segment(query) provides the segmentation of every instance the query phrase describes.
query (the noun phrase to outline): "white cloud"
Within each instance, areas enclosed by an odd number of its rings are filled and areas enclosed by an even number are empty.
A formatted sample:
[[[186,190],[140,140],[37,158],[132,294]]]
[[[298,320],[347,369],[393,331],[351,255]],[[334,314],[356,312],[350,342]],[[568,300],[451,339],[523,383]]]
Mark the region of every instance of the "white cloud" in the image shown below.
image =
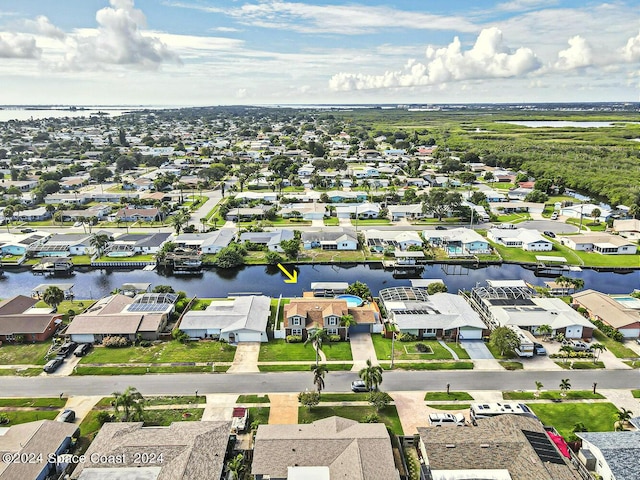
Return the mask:
[[[478,28],[462,16],[447,16],[430,14],[417,11],[405,11],[387,7],[362,4],[340,5],[312,5],[300,2],[290,2],[279,0],[269,0],[254,4],[247,3],[238,7],[226,8],[205,6],[181,2],[171,2],[172,7],[189,8],[214,13],[220,13],[230,16],[242,24],[273,29],[283,29],[304,33],[333,33],[347,35],[369,33],[385,29],[396,28],[427,30],[453,30],[463,32],[476,32]]]
[[[236,92],[236,98],[241,99],[243,99],[247,97],[247,89],[243,88],[239,88]]]
[[[513,51],[504,44],[502,33],[499,29],[492,27],[482,31],[471,49],[464,51],[459,38],[455,37],[452,43],[442,48],[428,47],[426,53],[427,63],[421,63],[414,60],[409,60],[402,71],[388,71],[381,75],[338,73],[330,79],[329,85],[332,90],[353,90],[442,84],[447,82],[489,78],[505,78],[521,76],[538,69],[541,64],[531,49],[521,47]]]
[[[142,11],[134,8],[134,0],[110,0],[111,7],[102,8],[95,14],[98,27],[96,35],[90,36],[77,36],[75,50],[67,58],[69,65],[74,68],[91,68],[95,65],[109,64],[118,65],[131,65],[148,68],[158,68],[163,62],[180,62],[179,57],[157,38],[151,36],[143,35],[142,30],[146,24],[146,19]]]
[[[221,27],[217,27],[210,29],[212,31],[223,32],[227,33],[238,32],[241,30],[233,27],[229,27],[219,26]]]
[[[568,39],[569,48],[562,50],[558,53],[558,60],[555,64],[555,68],[562,70],[569,70],[586,67],[592,65],[593,61],[593,55],[592,48],[584,38],[579,35],[577,35]]]
[[[547,5],[553,5],[558,3],[557,0],[515,0],[506,2],[496,5],[496,9],[502,11],[519,11],[528,10],[539,9]]]
[[[17,34],[5,33],[0,35],[0,58],[19,58],[26,59],[39,58],[41,54],[41,49],[37,46],[34,37]]]
[[[626,60],[630,62],[640,61],[640,32],[638,35],[634,37],[629,38],[625,46],[623,51],[623,55]]]
[[[32,20],[30,19],[24,20],[24,27],[30,32],[45,36],[46,37],[62,40],[66,37],[66,34],[59,28],[52,24],[46,16],[41,15]]]

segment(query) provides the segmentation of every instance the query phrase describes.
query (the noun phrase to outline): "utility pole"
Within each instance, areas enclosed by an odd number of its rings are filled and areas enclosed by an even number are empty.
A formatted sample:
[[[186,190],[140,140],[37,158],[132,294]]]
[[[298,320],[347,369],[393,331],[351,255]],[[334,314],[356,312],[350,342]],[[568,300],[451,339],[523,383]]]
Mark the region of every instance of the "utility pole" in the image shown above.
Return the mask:
[[[391,356],[391,360],[390,369],[394,369],[394,363],[395,343],[396,332],[395,328],[396,328],[395,324],[392,324],[393,329],[392,334],[392,343]]]
[[[583,212],[584,204],[581,204],[580,213],[580,217],[579,232],[577,233],[581,233],[582,229],[583,217]]]

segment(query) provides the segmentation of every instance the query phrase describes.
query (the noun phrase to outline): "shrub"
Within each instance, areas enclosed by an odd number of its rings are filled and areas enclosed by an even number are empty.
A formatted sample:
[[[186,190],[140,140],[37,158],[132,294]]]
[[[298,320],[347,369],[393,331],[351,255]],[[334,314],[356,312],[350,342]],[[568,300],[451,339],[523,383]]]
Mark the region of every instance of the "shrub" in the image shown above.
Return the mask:
[[[297,335],[289,335],[286,337],[286,341],[289,343],[300,343],[303,341],[301,336]]]
[[[113,419],[112,415],[109,412],[105,411],[101,411],[97,414],[96,418],[100,425],[111,422]]]
[[[415,346],[415,347],[418,352],[425,353],[429,351],[429,349],[426,344],[421,343],[417,343]]]
[[[341,339],[340,335],[330,335],[329,338],[330,342],[333,343],[340,342],[341,340]]]
[[[608,337],[616,341],[621,342],[624,340],[624,335],[616,329],[610,326],[605,324],[600,320],[592,320],[592,323],[597,326],[598,329]]]
[[[8,415],[4,413],[0,413],[0,425],[8,424],[9,422],[10,421]]]
[[[379,423],[379,416],[375,413],[371,413],[363,417],[362,422],[363,423]]]
[[[127,338],[119,336],[108,336],[103,339],[102,344],[104,347],[111,348],[121,348],[130,346],[130,342]]]
[[[407,333],[402,333],[396,337],[397,339],[398,340],[402,342],[409,342],[414,341],[418,338],[415,335]]]
[[[148,340],[144,340],[140,342],[139,341],[139,346],[147,348],[152,346],[152,342]]]

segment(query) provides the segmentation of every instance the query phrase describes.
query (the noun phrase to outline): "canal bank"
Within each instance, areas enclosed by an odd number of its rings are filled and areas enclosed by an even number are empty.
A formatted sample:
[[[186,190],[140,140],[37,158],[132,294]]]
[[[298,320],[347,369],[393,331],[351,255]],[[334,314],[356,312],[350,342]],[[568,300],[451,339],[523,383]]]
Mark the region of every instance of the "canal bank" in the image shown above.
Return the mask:
[[[145,283],[170,285],[177,291],[185,291],[189,296],[208,297],[222,297],[241,292],[257,292],[276,297],[281,294],[287,297],[301,296],[302,292],[309,289],[311,282],[366,282],[375,296],[381,288],[410,285],[410,278],[394,278],[392,272],[385,271],[380,263],[365,264],[315,265],[297,265],[298,280],[296,284],[284,283],[285,277],[276,266],[255,265],[229,269],[212,269],[195,276],[170,276],[161,272],[136,269],[97,269],[78,267],[71,277],[48,277],[36,276],[27,270],[5,270],[5,275],[0,278],[0,298],[7,298],[18,294],[31,295],[33,288],[42,283],[74,283],[73,291],[77,299],[97,299],[108,294],[126,283]],[[490,265],[478,268],[459,264],[428,264],[417,278],[443,279],[451,292],[471,288],[488,280],[522,279],[531,284],[542,286],[550,277],[536,277],[535,272],[515,264]],[[590,288],[606,293],[628,293],[640,287],[640,269],[622,273],[584,269],[578,272],[569,272],[564,275],[584,279],[586,289]]]

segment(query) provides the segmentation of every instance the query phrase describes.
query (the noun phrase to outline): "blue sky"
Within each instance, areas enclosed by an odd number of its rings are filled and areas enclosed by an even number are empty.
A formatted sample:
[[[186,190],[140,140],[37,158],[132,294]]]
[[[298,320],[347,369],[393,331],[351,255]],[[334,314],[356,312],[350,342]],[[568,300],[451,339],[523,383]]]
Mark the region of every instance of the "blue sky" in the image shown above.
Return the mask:
[[[357,1],[311,0],[3,0],[0,11],[0,104],[126,104],[181,105],[327,103],[551,102],[574,101],[640,101],[640,1],[511,0],[463,2],[423,0]]]

